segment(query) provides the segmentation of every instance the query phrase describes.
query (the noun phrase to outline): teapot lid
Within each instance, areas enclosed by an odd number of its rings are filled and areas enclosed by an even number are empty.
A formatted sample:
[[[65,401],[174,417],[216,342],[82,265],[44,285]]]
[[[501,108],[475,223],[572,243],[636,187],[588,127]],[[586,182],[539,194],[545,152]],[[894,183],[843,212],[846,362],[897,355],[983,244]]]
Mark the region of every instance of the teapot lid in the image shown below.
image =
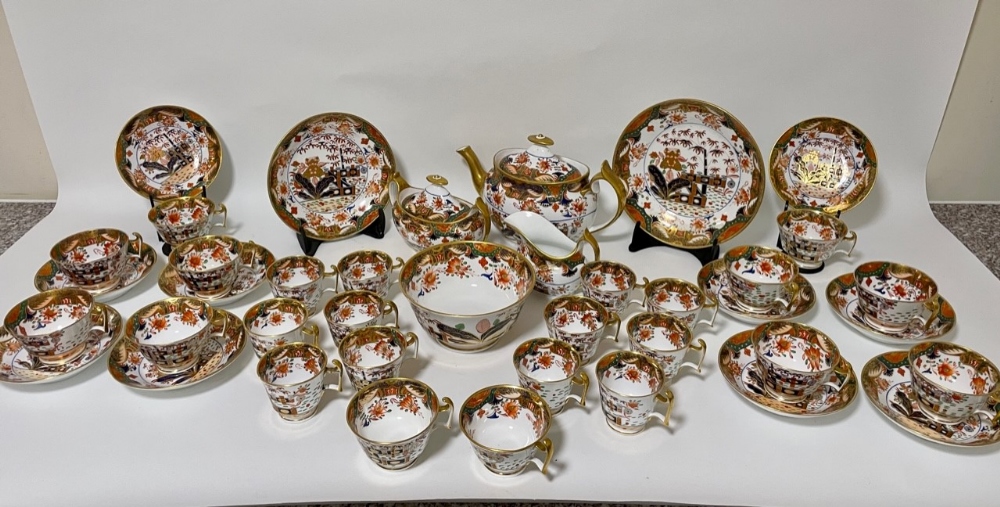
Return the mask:
[[[550,148],[554,143],[552,139],[541,134],[535,134],[527,138],[533,144],[526,149],[505,154],[496,165],[502,170],[510,174],[527,180],[543,182],[562,182],[580,179],[583,175],[579,169],[553,153]]]
[[[426,178],[430,184],[421,191],[415,193],[402,203],[404,208],[415,216],[435,221],[446,221],[453,217],[470,209],[469,205],[463,201],[451,195],[449,191],[445,186],[449,183],[445,178],[439,175],[430,175]]]

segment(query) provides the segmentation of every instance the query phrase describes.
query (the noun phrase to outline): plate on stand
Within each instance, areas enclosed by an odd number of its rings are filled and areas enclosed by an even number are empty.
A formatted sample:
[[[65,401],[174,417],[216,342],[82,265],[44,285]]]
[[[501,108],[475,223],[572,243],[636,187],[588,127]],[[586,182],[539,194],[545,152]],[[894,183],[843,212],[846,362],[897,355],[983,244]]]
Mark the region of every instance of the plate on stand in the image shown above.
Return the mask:
[[[808,311],[815,305],[816,299],[815,291],[807,279],[800,275],[794,280],[800,285],[801,290],[788,309],[777,307],[765,310],[752,311],[747,309],[736,300],[731,294],[725,272],[725,263],[723,259],[718,259],[703,266],[698,274],[698,285],[705,293],[717,301],[721,310],[728,315],[739,321],[755,325],[768,321],[792,319],[802,315]]]

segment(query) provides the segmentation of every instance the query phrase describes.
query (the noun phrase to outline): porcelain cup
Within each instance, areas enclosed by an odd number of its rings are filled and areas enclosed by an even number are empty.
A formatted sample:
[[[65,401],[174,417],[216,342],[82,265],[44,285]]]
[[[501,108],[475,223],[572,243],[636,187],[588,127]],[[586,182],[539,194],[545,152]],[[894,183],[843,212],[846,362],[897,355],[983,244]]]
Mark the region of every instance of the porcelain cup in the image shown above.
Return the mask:
[[[586,372],[582,370],[583,362],[581,356],[569,343],[549,338],[539,338],[523,342],[513,353],[513,362],[521,386],[532,390],[541,396],[548,405],[553,415],[560,413],[571,398],[581,407],[586,405],[586,397],[590,382]],[[582,386],[582,392],[578,395],[571,392],[573,384]]]
[[[242,244],[235,238],[228,236],[201,236],[186,241],[174,247],[169,256],[168,262],[176,271],[179,276],[196,296],[204,298],[215,298],[229,293],[233,289],[241,264]]]
[[[395,327],[385,326],[371,326],[351,331],[341,342],[338,349],[349,379],[356,389],[360,389],[375,381],[399,376],[399,369],[406,358],[416,358],[419,344],[417,336],[413,332],[404,333]]]
[[[50,257],[78,288],[89,290],[96,290],[106,288],[118,283],[128,260],[129,243],[133,244],[135,252],[142,252],[142,237],[135,232],[131,241],[125,232],[115,229],[95,229],[76,233],[57,242],[50,250]]]
[[[199,299],[187,297],[176,297],[162,300],[149,304],[135,312],[127,321],[125,335],[137,343],[140,353],[156,366],[159,371],[166,373],[174,373],[189,370],[197,365],[202,349],[211,337],[225,335],[228,320],[222,312],[215,312],[212,307]],[[218,332],[213,334],[213,327],[218,328]],[[222,323],[213,326],[220,318]]]
[[[855,284],[858,295],[858,307],[863,320],[874,328],[885,331],[900,331],[910,328],[919,328],[926,329],[933,321],[932,316],[937,314],[940,306],[940,299],[936,282],[925,273],[917,269],[894,262],[872,261],[860,265],[855,271]]]
[[[402,266],[404,262],[402,258],[396,256],[395,260],[387,253],[375,250],[363,250],[347,254],[337,263],[336,267],[339,274],[340,283],[344,290],[367,290],[375,293],[382,297],[386,297],[391,281],[391,273]]]
[[[243,318],[243,322],[248,334],[255,353],[258,358],[276,346],[294,342],[307,342],[307,336],[314,345],[319,346],[319,328],[314,324],[306,322],[310,314],[304,304],[296,300],[285,298],[274,298],[257,303],[246,312]]]
[[[472,445],[474,453],[489,471],[499,475],[515,475],[520,473],[532,462],[545,474],[554,453],[553,443],[546,435],[551,423],[551,414],[545,401],[532,390],[510,385],[494,385],[477,390],[464,402],[459,414],[459,422],[461,429]],[[544,460],[535,457],[536,451],[544,453]]]
[[[748,312],[765,312],[775,307],[788,309],[798,297],[802,288],[796,280],[799,273],[798,266],[790,256],[775,249],[759,246],[740,246],[727,251],[723,257],[726,268],[726,276],[729,290],[736,303]]]
[[[106,329],[108,315],[101,306],[95,305],[92,296],[84,290],[67,288],[50,290],[30,296],[9,310],[4,320],[4,326],[9,334],[22,345],[29,354],[45,365],[61,365],[72,361],[86,351],[93,331]]]
[[[607,423],[613,430],[625,434],[635,434],[645,429],[648,420],[652,418],[662,421],[665,426],[669,426],[670,415],[674,405],[674,396],[671,390],[666,387],[666,380],[662,370],[655,360],[634,351],[613,351],[600,358],[596,366],[596,371],[604,415]],[[658,402],[662,402],[667,406],[662,414],[654,411]]]
[[[600,302],[585,296],[571,295],[554,298],[544,307],[543,315],[550,337],[570,344],[581,356],[583,363],[588,363],[594,356],[601,340],[611,339],[617,342],[621,323],[620,319],[616,313],[609,312]]]
[[[687,325],[683,320],[671,315],[658,313],[642,312],[631,317],[626,325],[631,350],[638,352],[655,360],[663,370],[665,380],[669,382],[682,368],[690,368],[699,373],[708,348],[702,338],[694,339]],[[698,359],[694,362],[683,360],[691,350],[696,353]]]
[[[353,290],[339,293],[328,301],[323,312],[334,342],[338,347],[345,336],[353,330],[376,325],[387,325],[390,315],[394,316],[391,326],[398,327],[398,309],[394,302],[385,300],[372,292],[361,290]]]
[[[908,354],[912,385],[918,404],[924,413],[940,422],[951,423],[963,421],[975,416],[991,419],[994,426],[1000,421],[1000,417],[991,406],[997,403],[997,396],[1000,392],[1000,370],[990,361],[980,354],[968,348],[953,344],[940,342],[923,342],[911,348]]]
[[[148,213],[147,217],[165,243],[175,245],[196,237],[207,235],[213,227],[226,227],[228,214],[225,204],[217,204],[205,197],[199,196],[184,196],[161,201],[156,204]],[[223,215],[220,223],[213,223],[212,218],[217,215]]]
[[[451,430],[451,416],[454,409],[451,399],[445,397],[440,401],[432,389],[420,381],[402,378],[390,378],[374,382],[359,390],[349,402],[346,413],[347,423],[367,456],[379,467],[389,470],[401,470],[411,467],[424,451],[429,437],[436,428],[443,426]]]
[[[835,253],[844,253],[849,258],[857,242],[857,234],[853,231],[849,231],[845,223],[833,215],[819,210],[793,208],[780,213],[777,218],[782,250],[793,258],[803,268],[818,268]],[[839,249],[840,244],[851,244],[848,249]]]
[[[305,304],[310,315],[316,314],[320,307],[320,300],[323,292],[330,291],[336,292],[336,270],[326,271],[324,264],[317,258],[303,255],[285,257],[277,260],[267,268],[265,276],[275,297],[295,299]],[[333,278],[333,284],[329,287],[324,287],[326,280]]]
[[[649,281],[644,278],[642,283],[644,296],[642,300],[631,300],[629,304],[635,303],[643,308],[648,312],[669,314],[681,319],[689,329],[694,329],[697,325],[704,324],[712,328],[718,310],[718,305],[716,301],[708,298],[696,284],[688,281],[676,278],[660,278]],[[703,315],[709,315],[706,319]]]
[[[603,260],[605,261],[595,261],[584,264],[581,270],[582,287],[584,295],[600,302],[610,311],[617,314],[622,312],[626,307],[633,289],[637,288],[635,271],[621,263]]]
[[[778,400],[791,403],[803,400],[823,386],[827,386],[839,391],[842,386],[836,379],[835,370],[840,367],[840,352],[833,340],[820,331],[807,325],[786,321],[776,321],[759,325],[752,331],[751,338],[758,366],[766,393]],[[843,372],[846,378],[850,372]]]
[[[320,348],[313,345],[299,342],[294,342],[275,347],[263,355],[258,361],[256,370],[274,409],[282,419],[291,422],[299,422],[310,418],[318,412],[319,403],[326,390],[342,391],[343,367],[337,359],[329,361],[325,352]],[[336,384],[326,383],[326,376],[334,372],[337,376]]]

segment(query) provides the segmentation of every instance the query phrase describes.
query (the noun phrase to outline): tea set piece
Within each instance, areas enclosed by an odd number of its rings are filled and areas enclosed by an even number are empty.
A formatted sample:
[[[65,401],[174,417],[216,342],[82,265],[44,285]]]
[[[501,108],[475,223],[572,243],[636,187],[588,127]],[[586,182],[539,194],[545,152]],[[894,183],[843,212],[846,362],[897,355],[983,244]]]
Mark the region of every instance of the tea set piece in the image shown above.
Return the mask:
[[[144,355],[133,332],[135,328],[126,324],[127,332],[113,344],[108,360],[108,369],[114,379],[127,387],[143,390],[152,390],[159,391],[189,387],[205,380],[217,374],[236,361],[246,342],[246,331],[240,318],[224,310],[212,309],[213,317],[208,327],[207,337],[193,365],[185,370],[171,372],[163,369]]]
[[[267,178],[268,194],[272,207],[284,224],[307,237],[325,241],[345,238],[360,233],[378,219],[389,199],[389,183],[395,172],[395,162],[390,146],[378,129],[360,117],[345,113],[331,112],[316,115],[301,121],[286,134],[275,149],[269,164]]]
[[[569,343],[551,338],[536,338],[521,343],[515,350],[513,357],[513,364],[521,386],[535,392],[544,399],[553,415],[559,414],[570,400],[574,400],[581,407],[586,406],[586,398],[590,383],[589,377],[583,369],[583,361],[580,355]],[[572,394],[573,385],[581,386],[581,394]]]
[[[196,237],[207,235],[213,227],[226,228],[228,217],[228,211],[225,205],[221,203],[216,203],[206,197],[193,195],[173,198],[159,202],[148,212],[147,217],[156,230],[163,242],[172,246]],[[221,214],[223,220],[219,223],[213,223],[213,217]]]
[[[121,316],[112,306],[94,302],[94,307],[101,313],[106,316],[101,326],[90,331],[90,336],[82,352],[74,358],[61,364],[44,364],[8,332],[5,327],[0,327],[0,382],[15,384],[40,384],[64,380],[76,374],[97,361],[110,347],[113,342],[122,335],[124,329]]]
[[[691,330],[702,324],[713,327],[719,308],[718,302],[714,299],[709,297],[694,283],[677,278],[659,278],[651,281],[644,277],[641,285],[643,289],[643,300],[630,300],[628,305],[635,304],[648,312],[668,314],[678,318]],[[702,318],[702,313],[711,313],[709,318]]]
[[[298,342],[277,346],[266,353],[258,360],[256,371],[273,408],[281,419],[290,422],[300,422],[309,419],[318,413],[319,403],[327,390],[342,392],[343,382],[343,366],[339,360],[330,360],[323,349],[314,345]],[[338,378],[336,383],[328,383],[325,377],[334,372]]]
[[[309,312],[306,306],[299,301],[287,298],[274,298],[265,300],[252,306],[246,312],[243,318],[243,323],[249,336],[252,347],[258,358],[274,347],[294,342],[304,342],[311,341],[315,346],[319,346],[319,329],[316,324],[308,323]]]
[[[599,302],[605,306],[610,313],[621,314],[625,309],[635,288],[642,288],[636,285],[637,278],[635,272],[628,266],[619,262],[607,260],[596,260],[584,264],[581,268],[582,294]]]
[[[812,286],[806,278],[801,275],[795,276],[794,281],[800,289],[787,308],[779,304],[766,309],[756,310],[749,309],[737,300],[729,283],[728,272],[724,259],[718,259],[707,264],[700,269],[698,275],[698,285],[708,296],[718,302],[720,309],[729,316],[739,321],[756,325],[765,321],[793,319],[806,313],[815,305],[816,295]]]
[[[215,130],[201,115],[182,107],[162,105],[145,109],[131,118],[122,129],[116,145],[115,158],[119,174],[131,189],[144,197],[156,200],[163,200],[200,192],[216,178],[222,163],[222,147]]]
[[[688,325],[678,317],[662,313],[642,312],[631,316],[626,325],[630,350],[640,353],[656,361],[663,371],[664,381],[669,384],[681,369],[688,368],[700,374],[707,350],[707,346],[703,339],[693,337]],[[696,362],[684,361],[690,351],[697,353]]]
[[[827,300],[833,309],[835,314],[864,336],[880,342],[892,345],[911,345],[921,341],[942,339],[952,331],[956,322],[956,315],[952,306],[943,296],[937,295],[938,304],[925,305],[918,316],[923,321],[929,323],[925,326],[909,326],[902,329],[888,329],[870,324],[864,317],[860,305],[860,300],[855,275],[852,271],[835,278],[827,285],[826,292]]]
[[[913,352],[904,350],[887,352],[876,356],[867,362],[862,371],[861,384],[868,399],[879,412],[899,427],[918,437],[935,443],[958,447],[975,447],[992,445],[1000,441],[1000,426],[993,417],[975,414],[956,420],[952,418],[943,418],[921,400],[920,388],[914,383]],[[980,395],[979,406],[994,415],[1000,406],[995,396],[996,386],[996,367],[991,364],[976,372],[967,362],[958,360],[967,349],[951,344],[936,342],[925,342],[915,346],[918,356],[927,351],[941,352],[923,367],[928,369],[925,376],[932,377],[940,373],[954,378],[930,385],[938,385],[940,393],[949,392],[963,404],[971,398],[967,395],[978,391],[988,395],[983,399]],[[973,378],[981,381],[978,387],[972,383]],[[977,358],[982,356],[972,353],[967,358]],[[940,367],[944,362],[948,365],[935,371],[935,365]],[[929,358],[924,354],[920,361],[925,361]],[[959,384],[958,379],[965,380],[965,385]]]
[[[573,241],[579,240],[586,229],[596,233],[614,222],[624,210],[624,186],[605,161],[600,173],[591,177],[589,167],[578,161],[557,155],[552,150],[553,140],[541,134],[528,136],[529,148],[509,148],[498,151],[493,158],[493,167],[488,170],[484,168],[471,147],[467,146],[458,151],[471,169],[474,186],[489,209],[494,226],[509,236],[510,232],[504,219],[509,215],[522,210],[533,211],[552,223]],[[596,181],[605,180],[614,190],[618,202],[615,214],[606,222],[595,226],[599,191]]]
[[[366,455],[378,466],[387,470],[402,470],[414,465],[424,451],[429,437],[434,430],[443,426],[447,431],[452,429],[451,421],[455,406],[449,397],[439,398],[429,386],[420,381],[404,378],[390,378],[371,383],[357,392],[348,403],[346,413],[347,425],[354,434]],[[440,420],[443,416],[444,425]]]
[[[138,285],[152,270],[157,258],[155,250],[149,245],[137,238],[128,242],[127,255],[119,277],[116,283],[96,289],[84,289],[94,297],[95,301],[107,303],[120,297]],[[37,270],[34,279],[34,286],[40,292],[54,289],[69,288],[80,288],[70,275],[65,271],[53,260],[49,260]]]
[[[401,291],[409,302],[420,326],[445,348],[461,352],[472,352],[485,350],[491,347],[512,327],[535,284],[535,273],[530,261],[513,248],[492,243],[467,241],[448,243],[433,246],[416,253],[403,265],[399,276]]]
[[[674,405],[674,396],[667,384],[664,372],[654,359],[633,351],[612,351],[600,358],[596,365],[596,373],[600,394],[602,410],[609,428],[623,434],[633,434],[643,431],[651,418],[661,421],[664,426],[669,426],[670,418]],[[663,414],[654,411],[658,402],[666,405]]]
[[[529,211],[518,211],[503,218],[516,243],[518,250],[530,260],[535,268],[536,276],[535,290],[544,294],[557,296],[573,293],[579,290],[582,283],[580,271],[583,264],[591,260],[600,260],[600,246],[589,230],[584,229],[582,237],[576,242],[565,235],[553,224],[537,213]],[[591,246],[592,259],[584,255],[583,248],[584,243]]]
[[[235,278],[230,289],[226,292],[210,297],[199,296],[180,275],[173,264],[168,264],[161,273],[158,279],[158,286],[163,293],[170,297],[196,297],[210,302],[215,306],[223,306],[235,303],[253,291],[265,281],[266,268],[275,261],[273,254],[265,248],[251,241],[240,243],[240,255]],[[171,256],[182,250],[178,248],[171,252]]]
[[[491,222],[486,204],[479,198],[472,204],[451,194],[447,187],[448,181],[440,175],[433,175],[426,177],[429,185],[422,189],[411,187],[400,174],[396,173],[392,181],[397,189],[395,194],[391,194],[392,208],[392,220],[399,234],[410,247],[418,251],[424,248],[446,242],[474,240],[478,241],[485,240],[489,235]]]
[[[564,295],[552,299],[543,309],[543,317],[550,337],[568,343],[579,353],[584,364],[589,363],[596,353],[599,343],[603,340],[610,339],[617,342],[621,324],[621,320],[617,313],[611,312],[599,301],[582,295]]]
[[[857,393],[857,379],[850,364],[842,356],[829,380],[835,385],[824,385],[805,398],[791,402],[783,401],[771,396],[765,388],[765,382],[761,372],[752,338],[753,330],[748,330],[736,334],[725,341],[719,351],[718,361],[722,375],[730,386],[741,396],[759,408],[780,416],[803,418],[826,416],[841,411],[852,403]]]
[[[829,213],[836,213],[854,208],[864,200],[874,186],[877,173],[877,158],[874,147],[865,134],[852,124],[835,118],[818,117],[805,120],[791,127],[777,139],[770,156],[770,178],[777,194],[793,206],[813,208]]]
[[[267,266],[265,277],[275,297],[295,299],[305,304],[310,316],[319,312],[321,295],[326,291],[336,291],[336,280],[338,272],[335,267],[328,271],[322,261],[312,256],[298,255],[280,258]],[[326,286],[326,280],[333,278],[333,282],[330,287]]]
[[[76,288],[103,293],[114,289],[120,282],[126,266],[129,262],[129,251],[141,252],[143,244],[142,237],[135,232],[131,241],[125,232],[116,229],[102,228],[77,232],[57,242],[50,250],[50,259],[71,281]]]
[[[387,296],[389,288],[393,281],[391,277],[392,272],[402,266],[404,262],[401,257],[392,258],[387,252],[375,250],[361,250],[349,253],[340,259],[335,267],[340,284],[344,290],[366,290],[374,293],[383,298]]]
[[[474,454],[490,472],[499,475],[516,475],[524,471],[529,463],[534,463],[543,475],[547,475],[549,466],[554,454],[554,444],[547,434],[553,418],[546,403],[535,391],[518,386],[508,385],[494,385],[480,389],[469,396],[460,408],[458,416],[460,428],[471,444]],[[545,454],[543,460],[535,457],[538,452]]]
[[[369,326],[390,325],[399,328],[399,314],[398,309],[394,302],[380,297],[373,292],[361,290],[340,292],[330,299],[325,306],[323,313],[335,345],[339,347],[340,343],[351,331]],[[389,324],[389,315],[393,315],[393,322]]]
[[[21,345],[36,363],[46,366],[61,366],[78,358],[90,348],[94,333],[102,333],[107,330],[109,314],[105,312],[106,305],[95,303],[89,292],[79,289],[55,289],[30,296],[11,308],[2,322],[8,334]]]
[[[407,359],[416,359],[419,348],[419,339],[413,332],[401,332],[397,327],[383,326],[370,326],[351,331],[338,345],[338,351],[351,384],[358,390],[375,381],[398,376],[403,362]]]
[[[849,258],[857,242],[857,233],[849,230],[845,223],[833,215],[818,210],[791,208],[778,215],[777,220],[782,250],[790,256],[803,269],[820,269],[826,260],[836,253],[843,253]],[[851,248],[845,250],[837,247],[848,242]]]
[[[625,211],[644,231],[663,243],[677,248],[696,249],[722,243],[735,237],[752,221],[760,206],[765,187],[764,163],[756,142],[742,123],[729,113],[716,105],[693,99],[675,99],[662,102],[644,110],[627,125],[617,141],[613,162],[614,172],[624,180],[626,188]]]

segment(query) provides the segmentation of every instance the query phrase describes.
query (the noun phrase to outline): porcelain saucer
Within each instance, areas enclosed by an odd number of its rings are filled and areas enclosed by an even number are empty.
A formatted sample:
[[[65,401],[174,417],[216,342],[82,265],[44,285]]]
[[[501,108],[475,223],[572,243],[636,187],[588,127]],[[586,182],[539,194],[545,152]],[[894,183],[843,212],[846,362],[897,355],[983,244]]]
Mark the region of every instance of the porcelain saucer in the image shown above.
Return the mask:
[[[223,310],[215,310],[226,314],[227,322],[224,336],[210,339],[206,345],[196,366],[185,372],[169,374],[163,374],[141,354],[135,341],[126,335],[115,342],[108,360],[108,369],[112,376],[121,383],[132,388],[147,390],[168,390],[192,386],[220,372],[235,361],[245,346],[245,328],[241,319],[230,313]]]
[[[862,388],[871,403],[892,422],[916,436],[929,441],[950,446],[971,447],[990,445],[1000,441],[1000,425],[993,425],[990,420],[974,416],[963,422],[947,424],[941,423],[929,417],[922,411],[917,402],[911,386],[910,368],[907,351],[893,351],[878,355],[868,361],[862,370],[861,377]],[[992,409],[1000,409],[998,402]]]
[[[84,353],[72,361],[58,366],[43,365],[33,359],[17,340],[10,336],[4,328],[0,326],[0,382],[16,384],[42,384],[66,379],[78,373],[93,363],[104,354],[122,333],[124,328],[120,313],[108,305],[96,303],[107,314],[108,324],[103,332],[95,329]]]
[[[157,256],[154,250],[149,244],[142,243],[141,254],[137,255],[134,242],[129,243],[129,254],[123,274],[118,283],[111,286],[95,290],[85,289],[94,297],[95,301],[106,303],[120,297],[136,286],[151,272]],[[52,289],[67,288],[77,288],[77,285],[51,260],[40,267],[37,271],[34,278],[34,286],[40,292]]]
[[[242,242],[242,253],[241,257],[243,264],[240,269],[233,287],[228,293],[212,298],[204,298],[193,293],[179,276],[173,266],[168,264],[161,273],[158,280],[158,284],[162,292],[171,297],[185,296],[198,298],[210,303],[214,306],[222,306],[232,304],[238,301],[254,290],[264,282],[266,269],[275,259],[272,253],[265,248],[252,242]]]
[[[826,289],[826,296],[835,314],[849,324],[856,330],[867,337],[880,342],[895,345],[910,345],[923,341],[940,339],[952,330],[956,321],[955,313],[953,308],[942,296],[938,311],[927,330],[917,328],[897,331],[889,331],[873,327],[862,318],[858,305],[858,297],[853,273],[847,273],[836,278],[829,283]],[[923,317],[930,317],[930,311],[925,309]]]
[[[808,311],[815,305],[816,295],[812,285],[802,275],[798,275],[795,280],[802,288],[798,296],[792,301],[792,305],[787,310],[776,308],[758,311],[749,311],[734,299],[729,290],[728,282],[725,273],[725,265],[723,259],[717,259],[703,266],[698,274],[698,284],[705,293],[715,298],[723,312],[737,320],[755,325],[765,321],[782,320],[790,319],[800,316]]]
[[[793,403],[784,402],[767,395],[764,390],[751,340],[752,329],[732,336],[719,348],[719,364],[724,378],[736,392],[755,405],[769,412],[782,416],[800,418],[806,418],[824,416],[838,412],[852,403],[857,393],[857,379],[850,364],[842,358],[840,366],[850,372],[848,378],[836,373],[834,375],[842,387],[838,392],[833,387],[824,386],[801,402]]]

